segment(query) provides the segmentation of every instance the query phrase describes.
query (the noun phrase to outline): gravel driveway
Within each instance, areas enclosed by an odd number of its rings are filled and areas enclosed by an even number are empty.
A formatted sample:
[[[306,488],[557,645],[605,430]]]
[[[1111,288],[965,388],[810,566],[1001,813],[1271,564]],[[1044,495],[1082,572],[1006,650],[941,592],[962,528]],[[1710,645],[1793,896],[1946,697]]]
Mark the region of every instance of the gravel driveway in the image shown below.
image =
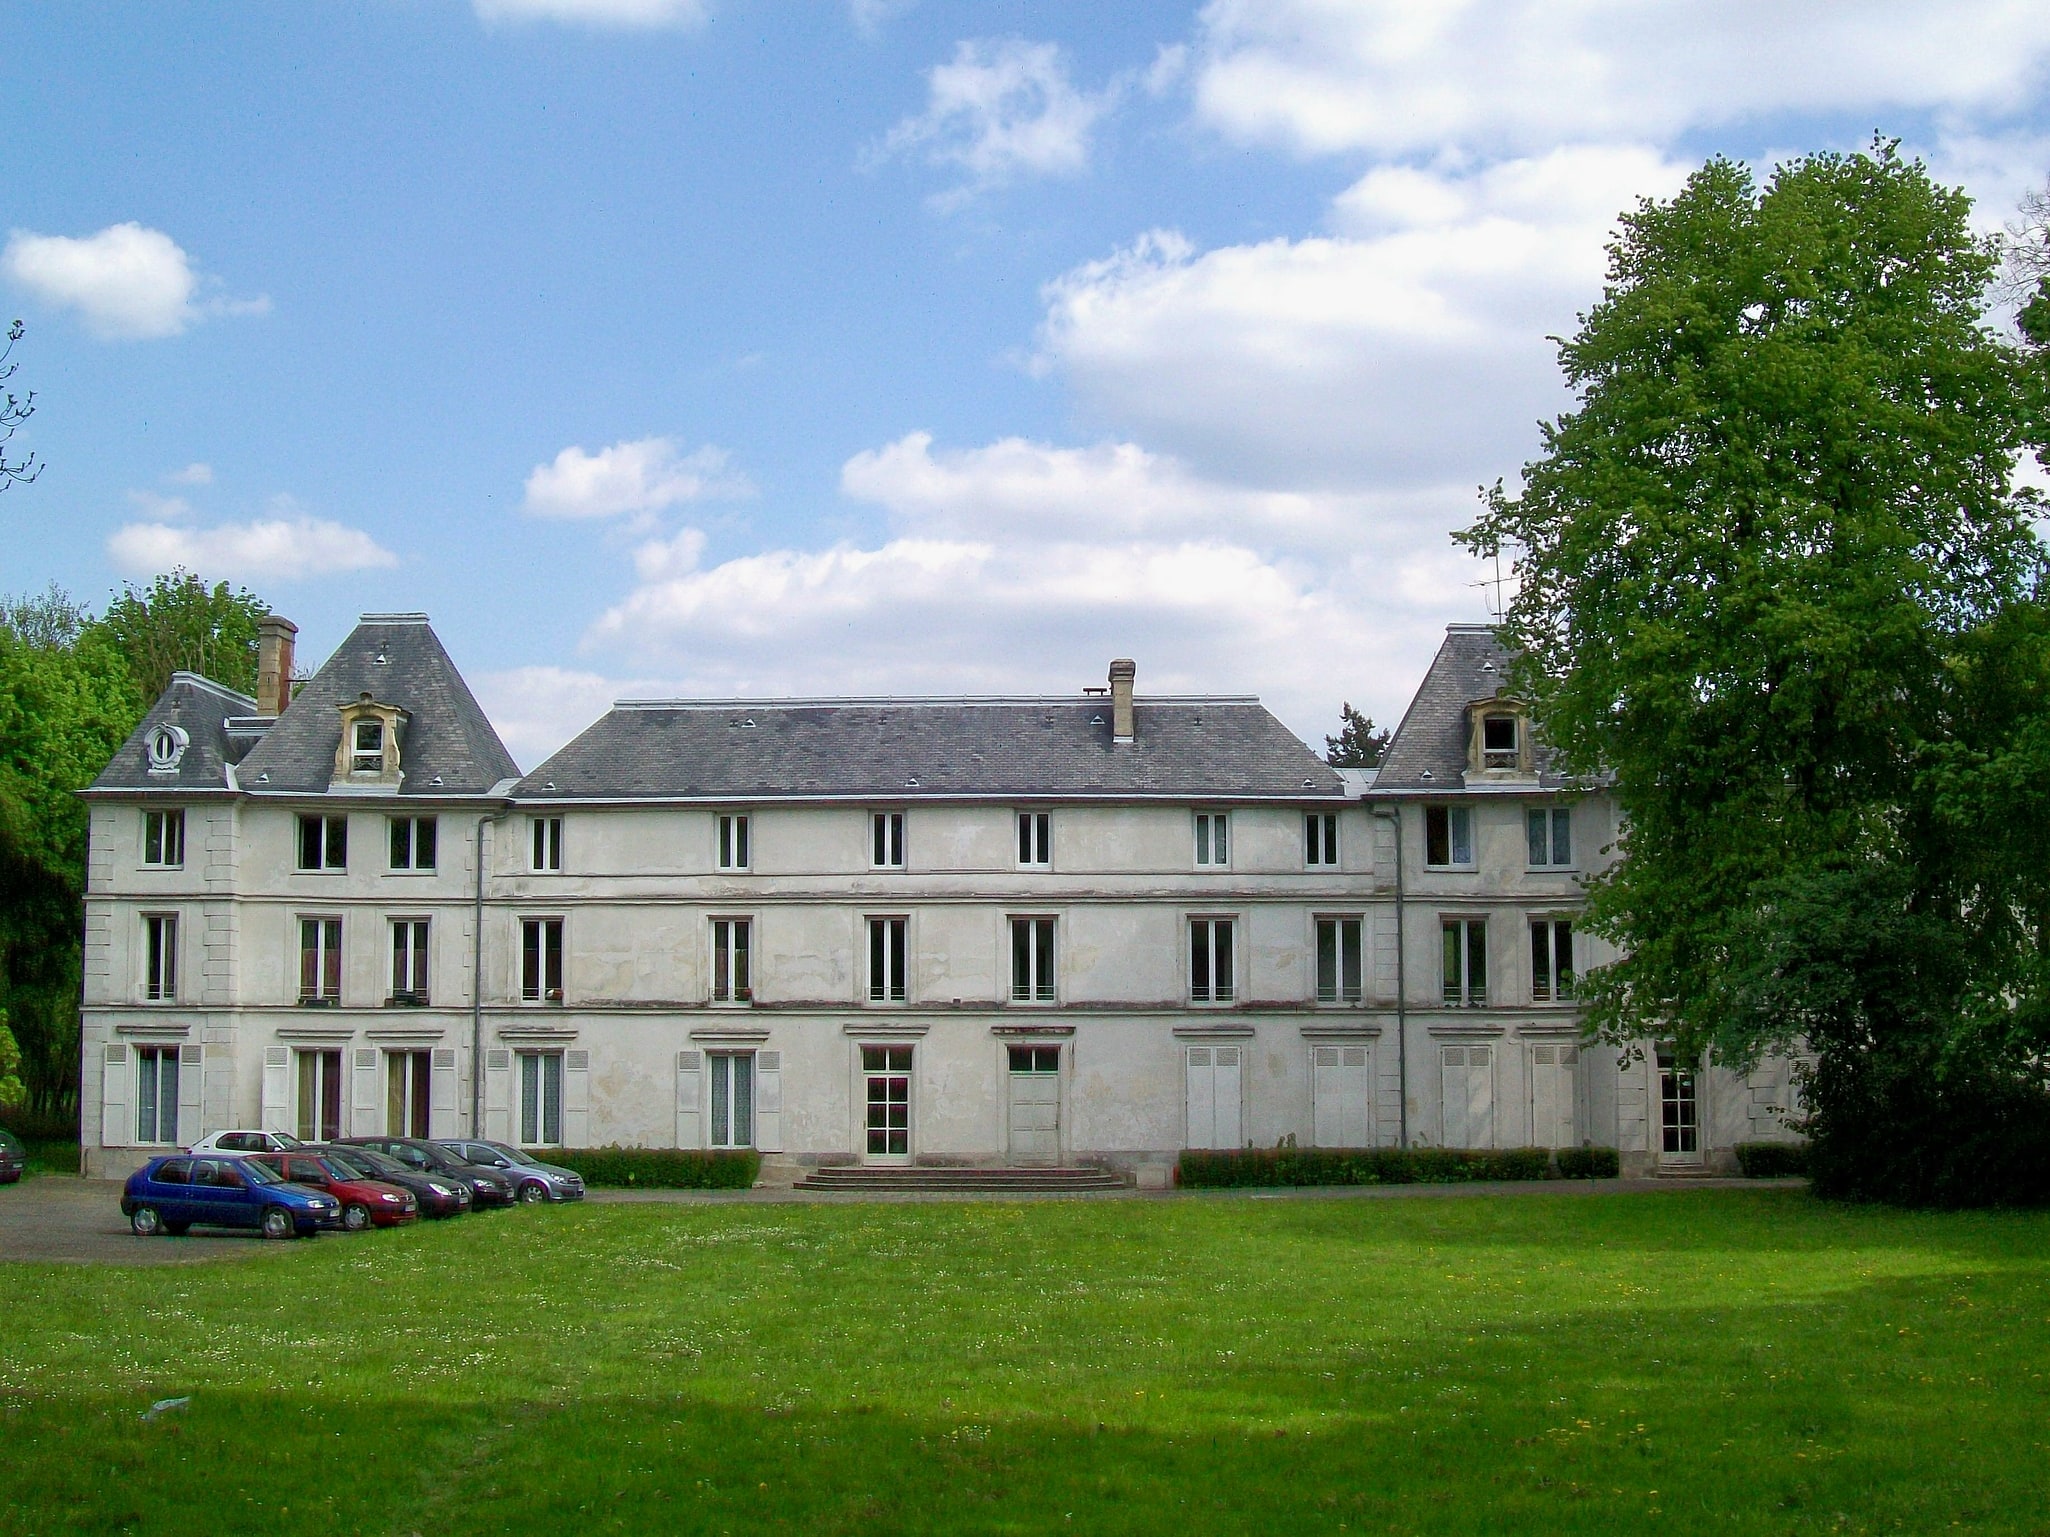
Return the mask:
[[[185,1237],[144,1239],[133,1236],[119,1206],[122,1182],[48,1174],[29,1177],[12,1186],[0,1186],[0,1261],[144,1264],[173,1264],[202,1262],[255,1253],[264,1246],[255,1233],[199,1231]]]

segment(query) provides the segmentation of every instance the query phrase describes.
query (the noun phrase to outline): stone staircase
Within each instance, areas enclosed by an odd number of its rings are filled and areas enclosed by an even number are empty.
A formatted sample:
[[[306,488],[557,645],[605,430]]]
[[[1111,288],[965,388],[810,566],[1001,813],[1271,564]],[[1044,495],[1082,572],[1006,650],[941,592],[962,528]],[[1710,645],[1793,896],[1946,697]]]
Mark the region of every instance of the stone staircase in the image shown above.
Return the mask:
[[[962,1193],[1059,1194],[1119,1191],[1131,1188],[1126,1180],[1114,1172],[1094,1167],[1031,1167],[985,1168],[906,1165],[848,1165],[817,1168],[794,1184],[801,1191],[858,1193],[903,1192],[950,1194]]]

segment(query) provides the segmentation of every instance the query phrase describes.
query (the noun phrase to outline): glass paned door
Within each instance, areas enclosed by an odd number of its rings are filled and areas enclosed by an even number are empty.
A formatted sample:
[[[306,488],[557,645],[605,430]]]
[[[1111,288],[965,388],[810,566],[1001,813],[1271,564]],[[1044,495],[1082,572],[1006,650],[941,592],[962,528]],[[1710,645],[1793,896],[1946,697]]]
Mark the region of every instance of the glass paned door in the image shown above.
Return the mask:
[[[430,1135],[430,1052],[425,1050],[387,1051],[387,1098],[386,1135],[424,1138]]]
[[[1692,1068],[1680,1065],[1670,1053],[1661,1052],[1658,1057],[1661,1104],[1662,1138],[1661,1150],[1664,1161],[1680,1163],[1698,1162],[1701,1157],[1696,1071]]]
[[[343,1052],[337,1048],[297,1051],[298,1102],[295,1133],[303,1142],[324,1142],[341,1137],[343,1096],[342,1077]]]
[[[886,1046],[865,1046],[861,1048],[866,1091],[866,1152],[870,1158],[901,1158],[909,1155],[909,1081],[913,1050],[910,1045]]]
[[[713,1053],[708,1059],[711,1076],[711,1146],[718,1148],[746,1148],[752,1146],[754,1134],[754,1077],[755,1059],[752,1053]]]
[[[524,1052],[519,1054],[520,1076],[520,1111],[519,1140],[524,1146],[561,1146],[561,1122],[563,1054],[559,1052]]]

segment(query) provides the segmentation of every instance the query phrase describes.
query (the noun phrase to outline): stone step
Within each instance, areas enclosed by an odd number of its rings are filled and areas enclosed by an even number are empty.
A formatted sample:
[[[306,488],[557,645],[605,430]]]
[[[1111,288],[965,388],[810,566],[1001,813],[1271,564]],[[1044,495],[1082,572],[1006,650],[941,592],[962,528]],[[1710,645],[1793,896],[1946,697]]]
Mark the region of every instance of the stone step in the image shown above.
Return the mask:
[[[811,1171],[794,1186],[801,1191],[1053,1192],[1109,1191],[1130,1188],[1124,1178],[1103,1169],[1072,1167],[959,1168],[911,1166],[828,1166]]]

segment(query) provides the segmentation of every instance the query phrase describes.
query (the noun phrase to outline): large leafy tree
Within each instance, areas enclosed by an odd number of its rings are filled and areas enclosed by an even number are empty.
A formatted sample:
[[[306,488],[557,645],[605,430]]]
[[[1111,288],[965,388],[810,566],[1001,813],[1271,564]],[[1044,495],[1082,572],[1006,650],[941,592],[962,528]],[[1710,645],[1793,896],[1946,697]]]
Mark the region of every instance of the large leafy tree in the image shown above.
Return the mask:
[[[1376,728],[1373,721],[1350,705],[1349,700],[1341,706],[1341,731],[1337,736],[1326,734],[1326,762],[1333,767],[1373,768],[1380,766],[1391,739],[1391,731]]]
[[[1621,947],[1621,960],[1587,977],[1590,1027],[1613,1041],[1655,1036],[1741,1064],[1799,1037],[1823,1055],[1823,1074],[1862,1072],[1880,1043],[1917,1058],[1903,1084],[2002,1062],[2026,1078],[2028,1052],[2040,1048],[2045,905],[2019,845],[2011,791],[2038,798],[2029,763],[2045,717],[2044,551],[2031,526],[2042,507],[2011,484],[2015,457],[2045,443],[2041,371],[1983,316],[1999,253],[1970,229],[1968,200],[1879,142],[1866,154],[1812,156],[1778,167],[1762,188],[1737,164],[1711,160],[1671,202],[1645,202],[1621,221],[1604,295],[1560,354],[1579,405],[1552,423],[1517,495],[1498,487],[1462,540],[1477,553],[1512,552],[1520,585],[1502,626],[1520,652],[1519,675],[1568,771],[1611,776],[1626,822],[1617,866],[1591,890],[1589,925]]]
[[[93,780],[134,729],[173,669],[189,665],[246,690],[255,680],[255,620],[265,610],[255,597],[179,572],[118,596],[99,620],[55,589],[40,597],[0,602],[0,1011],[18,1044],[28,1106],[37,1115],[55,1115],[72,1107],[77,1081],[78,1013],[88,816],[76,793]]]

